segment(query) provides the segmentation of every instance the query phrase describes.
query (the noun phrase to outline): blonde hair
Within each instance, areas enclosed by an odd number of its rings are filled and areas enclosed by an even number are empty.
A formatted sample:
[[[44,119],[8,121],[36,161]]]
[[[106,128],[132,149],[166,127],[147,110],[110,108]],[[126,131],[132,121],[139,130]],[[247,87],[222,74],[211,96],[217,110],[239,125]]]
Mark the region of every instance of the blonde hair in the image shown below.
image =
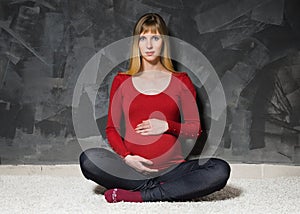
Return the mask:
[[[154,33],[158,32],[162,37],[163,41],[162,56],[160,57],[160,61],[164,67],[168,70],[172,72],[176,72],[174,69],[172,62],[170,58],[170,47],[168,39],[168,31],[165,23],[161,16],[155,13],[147,13],[142,16],[135,25],[133,33],[133,40],[130,59],[129,68],[125,74],[133,75],[139,72],[140,72],[141,66],[141,57],[139,49],[139,36],[141,33],[145,33],[149,32]]]

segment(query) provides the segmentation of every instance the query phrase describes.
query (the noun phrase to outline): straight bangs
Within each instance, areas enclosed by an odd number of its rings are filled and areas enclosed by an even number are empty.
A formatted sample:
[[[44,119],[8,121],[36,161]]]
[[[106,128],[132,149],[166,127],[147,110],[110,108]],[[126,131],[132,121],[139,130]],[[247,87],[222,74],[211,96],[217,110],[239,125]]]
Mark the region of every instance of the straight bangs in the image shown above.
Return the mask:
[[[154,22],[149,22],[151,23],[144,23],[144,26],[143,24],[141,28],[141,32],[139,32],[139,34],[144,33],[149,33],[149,32],[154,34],[157,33],[162,34],[162,32],[160,32],[160,28],[158,24]]]

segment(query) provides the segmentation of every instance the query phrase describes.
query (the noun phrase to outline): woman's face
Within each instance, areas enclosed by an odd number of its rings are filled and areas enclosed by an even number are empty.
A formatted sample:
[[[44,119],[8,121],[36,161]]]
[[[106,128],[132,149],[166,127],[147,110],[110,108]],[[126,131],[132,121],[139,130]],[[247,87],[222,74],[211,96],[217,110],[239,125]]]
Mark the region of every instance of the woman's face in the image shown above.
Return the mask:
[[[141,33],[139,37],[139,49],[142,57],[146,60],[150,62],[155,60],[159,57],[160,57],[163,44],[163,41],[161,36],[158,32],[154,34],[155,33],[146,32],[148,33]]]

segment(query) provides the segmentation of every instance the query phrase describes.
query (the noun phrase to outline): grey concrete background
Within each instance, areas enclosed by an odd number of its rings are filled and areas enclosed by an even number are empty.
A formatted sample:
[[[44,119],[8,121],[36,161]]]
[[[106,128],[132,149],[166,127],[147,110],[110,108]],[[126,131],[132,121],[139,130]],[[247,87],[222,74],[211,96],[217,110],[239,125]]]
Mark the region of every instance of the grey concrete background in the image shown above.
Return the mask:
[[[171,35],[192,44],[207,57],[214,67],[224,87],[228,107],[226,129],[221,143],[215,155],[232,162],[257,163],[279,163],[300,165],[300,12],[300,1],[294,0],[171,0],[158,1],[135,0],[0,0],[0,164],[42,164],[77,163],[81,148],[77,142],[72,123],[72,94],[78,75],[85,64],[97,51],[113,42],[126,37],[131,36],[135,21],[145,12],[155,12],[160,14],[168,24]],[[105,147],[105,135],[104,130],[106,121],[107,105],[111,80],[117,71],[126,69],[128,62],[124,62],[110,72],[99,89],[95,118],[103,137],[100,141]],[[205,131],[189,157],[199,156],[210,124],[209,105],[205,91],[190,72],[198,93],[200,114]],[[79,120],[95,120],[91,105],[82,105],[92,103],[84,90],[78,105],[73,107],[86,112],[86,116]],[[82,128],[77,137],[93,141],[98,131]],[[175,62],[177,70],[186,70],[183,66]]]

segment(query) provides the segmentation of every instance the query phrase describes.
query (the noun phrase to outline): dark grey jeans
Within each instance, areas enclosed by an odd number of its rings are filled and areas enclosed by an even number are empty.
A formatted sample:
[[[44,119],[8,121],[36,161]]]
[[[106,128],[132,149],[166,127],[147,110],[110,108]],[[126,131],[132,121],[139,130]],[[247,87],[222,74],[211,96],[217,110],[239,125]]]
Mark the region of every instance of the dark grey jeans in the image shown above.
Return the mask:
[[[230,175],[230,167],[228,163],[221,159],[215,158],[194,160],[190,160],[179,164],[172,169],[159,175],[144,175],[136,171],[130,167],[116,154],[105,149],[97,148],[93,148],[85,151],[80,155],[80,165],[83,175],[87,178],[108,189],[118,188],[137,191],[141,191],[142,197],[144,201],[185,201],[204,196],[212,193],[221,189],[225,186]]]

